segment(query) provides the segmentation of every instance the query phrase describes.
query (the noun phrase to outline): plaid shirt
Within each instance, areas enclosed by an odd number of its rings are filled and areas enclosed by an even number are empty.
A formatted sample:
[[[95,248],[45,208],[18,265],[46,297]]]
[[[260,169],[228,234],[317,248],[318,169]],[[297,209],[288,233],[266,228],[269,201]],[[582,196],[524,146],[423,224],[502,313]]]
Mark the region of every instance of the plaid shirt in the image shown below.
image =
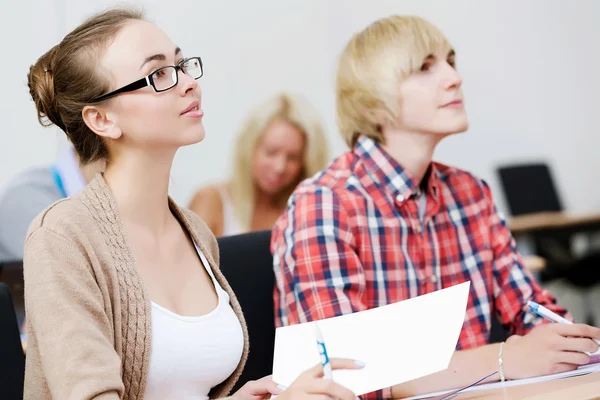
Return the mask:
[[[428,293],[471,280],[470,293],[463,327],[456,349],[468,349],[488,344],[492,313],[513,333],[525,334],[543,320],[526,311],[526,301],[531,299],[564,316],[566,311],[558,306],[550,293],[540,288],[523,265],[514,240],[502,217],[496,210],[488,184],[466,172],[437,163],[431,163],[425,191],[426,206],[423,218],[419,218],[418,183],[374,141],[366,137],[360,137],[353,150],[339,157],[325,170],[300,184],[289,200],[287,209],[275,225],[272,238],[276,284],[274,298],[277,327],[332,317],[378,307]],[[372,398],[390,397],[390,389],[366,396]]]

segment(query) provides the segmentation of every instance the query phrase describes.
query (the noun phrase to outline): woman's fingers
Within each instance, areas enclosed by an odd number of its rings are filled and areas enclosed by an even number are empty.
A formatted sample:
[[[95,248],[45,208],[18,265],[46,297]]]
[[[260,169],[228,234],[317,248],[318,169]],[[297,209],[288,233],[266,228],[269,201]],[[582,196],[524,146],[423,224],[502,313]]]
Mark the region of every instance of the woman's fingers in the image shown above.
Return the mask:
[[[365,364],[360,361],[351,359],[335,358],[331,358],[330,361],[333,370],[352,369],[360,369],[364,368]],[[323,369],[320,363],[303,373],[313,377],[323,377],[324,374]]]

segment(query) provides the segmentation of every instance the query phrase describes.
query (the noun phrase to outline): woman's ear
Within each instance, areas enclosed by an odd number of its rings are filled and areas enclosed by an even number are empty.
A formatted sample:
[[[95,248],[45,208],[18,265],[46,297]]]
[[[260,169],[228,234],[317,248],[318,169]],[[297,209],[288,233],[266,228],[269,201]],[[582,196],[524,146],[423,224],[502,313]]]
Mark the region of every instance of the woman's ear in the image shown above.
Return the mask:
[[[92,131],[100,136],[107,138],[116,139],[121,138],[122,132],[110,114],[98,106],[85,106],[82,111],[82,116],[85,123]]]

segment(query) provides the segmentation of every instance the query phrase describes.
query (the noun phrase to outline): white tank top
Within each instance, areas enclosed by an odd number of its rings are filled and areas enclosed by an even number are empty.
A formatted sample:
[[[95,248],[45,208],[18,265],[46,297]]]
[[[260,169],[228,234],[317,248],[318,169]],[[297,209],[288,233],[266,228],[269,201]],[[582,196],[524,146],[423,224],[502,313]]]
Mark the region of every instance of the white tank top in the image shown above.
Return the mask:
[[[233,211],[233,205],[229,196],[226,190],[221,186],[219,186],[219,191],[221,199],[223,212],[223,231],[222,236],[230,236],[239,234],[243,233],[243,232],[237,221]]]
[[[216,289],[218,297],[218,305],[212,312],[201,316],[181,316],[157,304],[152,301],[152,341],[149,370],[146,390],[144,398],[148,400],[161,399],[193,400],[208,399],[209,390],[227,379],[238,366],[243,352],[244,341],[242,327],[229,303],[230,299],[228,293],[223,290],[215,278],[203,253],[196,247],[198,253],[204,266],[209,274]]]

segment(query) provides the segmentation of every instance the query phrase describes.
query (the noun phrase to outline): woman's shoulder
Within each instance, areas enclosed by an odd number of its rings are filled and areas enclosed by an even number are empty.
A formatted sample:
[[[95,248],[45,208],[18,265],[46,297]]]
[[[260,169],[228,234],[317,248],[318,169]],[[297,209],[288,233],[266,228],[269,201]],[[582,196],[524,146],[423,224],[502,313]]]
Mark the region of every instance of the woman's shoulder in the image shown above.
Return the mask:
[[[54,279],[59,276],[75,274],[79,277],[92,276],[82,272],[95,270],[94,275],[98,273],[103,267],[111,264],[104,262],[110,254],[105,248],[105,238],[88,208],[74,196],[60,200],[52,204],[39,214],[32,222],[26,236],[23,261],[25,279],[29,281],[28,288],[42,288],[44,281],[58,283]],[[97,264],[93,260],[99,261]]]
[[[41,228],[54,232],[62,236],[69,237],[74,235],[78,232],[84,232],[90,229],[94,223],[94,219],[88,208],[75,196],[59,200],[53,203],[36,216],[30,225],[27,236],[28,237],[34,232]]]
[[[224,211],[224,204],[223,193],[227,191],[225,183],[218,183],[203,187],[196,191],[189,205],[189,209],[194,213],[202,218],[213,232],[217,235],[221,234],[223,229]]]
[[[194,194],[191,201],[190,205],[190,209],[194,210],[199,207],[210,209],[216,209],[222,207],[222,196],[227,190],[227,183],[217,183],[204,186],[198,189]]]

